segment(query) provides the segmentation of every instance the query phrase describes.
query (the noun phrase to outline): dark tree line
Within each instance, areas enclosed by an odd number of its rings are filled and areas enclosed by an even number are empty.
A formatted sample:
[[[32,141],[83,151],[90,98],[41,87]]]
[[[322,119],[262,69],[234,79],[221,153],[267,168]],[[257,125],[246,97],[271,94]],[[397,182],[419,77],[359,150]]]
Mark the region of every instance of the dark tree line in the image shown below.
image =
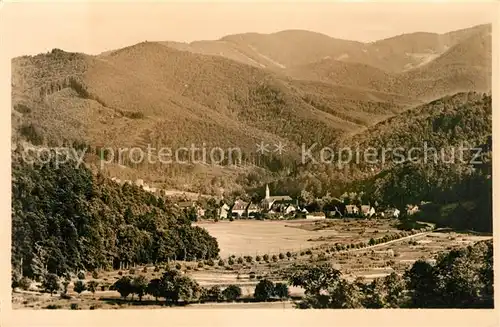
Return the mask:
[[[90,270],[122,267],[137,264],[143,264],[166,261],[170,259],[180,259],[191,260],[203,258],[207,259],[217,257],[219,250],[216,240],[203,229],[191,226],[188,217],[170,203],[133,185],[125,184],[121,186],[99,174],[95,175],[88,169],[82,166],[77,169],[74,161],[56,165],[54,152],[46,164],[39,160],[31,164],[23,160],[19,153],[13,153],[12,164],[12,264],[14,269],[31,278],[37,278],[50,272],[59,275],[83,269]]]

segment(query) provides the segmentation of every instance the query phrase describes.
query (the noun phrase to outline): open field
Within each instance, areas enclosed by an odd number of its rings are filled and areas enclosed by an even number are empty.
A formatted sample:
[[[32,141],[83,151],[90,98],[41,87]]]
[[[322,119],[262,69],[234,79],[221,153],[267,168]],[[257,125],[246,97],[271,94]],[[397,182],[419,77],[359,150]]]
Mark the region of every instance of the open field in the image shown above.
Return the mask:
[[[224,265],[220,266],[216,259],[213,266],[205,263],[180,262],[182,271],[191,276],[203,287],[218,285],[222,288],[231,284],[236,284],[242,288],[242,299],[250,299],[259,279],[266,278],[278,283],[287,280],[284,271],[294,263],[331,262],[349,281],[361,276],[368,282],[377,277],[383,277],[393,272],[402,273],[418,259],[432,260],[440,252],[466,246],[475,242],[492,238],[489,236],[436,231],[419,233],[388,242],[367,247],[335,252],[327,251],[331,244],[365,241],[397,231],[393,226],[395,221],[381,220],[277,221],[243,221],[221,222],[213,224],[203,223],[198,225],[206,228],[219,242]],[[36,284],[31,292],[14,292],[13,297],[13,308],[25,308],[40,309],[52,304],[69,310],[71,303],[78,303],[78,308],[87,309],[91,307],[112,309],[127,308],[165,308],[161,304],[157,304],[152,297],[145,296],[142,302],[121,302],[118,292],[108,290],[109,286],[122,276],[144,274],[148,279],[159,278],[162,274],[163,268],[155,272],[153,266],[147,267],[136,267],[133,272],[128,270],[99,272],[99,290],[93,295],[87,291],[79,295],[74,292],[72,282],[67,289],[71,299],[62,299],[57,295],[52,296],[36,291]],[[269,308],[293,308],[293,303],[289,301],[268,303],[214,303],[189,305],[202,308]],[[295,251],[293,255],[266,261],[256,261],[256,253],[261,256],[280,252]],[[232,254],[253,256],[252,262],[228,264],[227,257]],[[296,287],[290,287],[290,296],[299,297],[303,295],[303,289]],[[89,272],[85,279],[91,281],[92,277]],[[105,290],[100,289],[105,284]]]
[[[201,222],[196,225],[206,229],[212,236],[216,237],[221,250],[220,257],[225,258],[231,255],[251,255],[276,254],[289,251],[300,251],[326,243],[348,243],[368,240],[373,237],[380,237],[398,230],[394,227],[396,220],[358,220],[351,219],[346,221],[338,219],[332,220],[323,220],[308,220],[266,221],[244,220],[238,220],[231,222],[225,221],[214,223]]]

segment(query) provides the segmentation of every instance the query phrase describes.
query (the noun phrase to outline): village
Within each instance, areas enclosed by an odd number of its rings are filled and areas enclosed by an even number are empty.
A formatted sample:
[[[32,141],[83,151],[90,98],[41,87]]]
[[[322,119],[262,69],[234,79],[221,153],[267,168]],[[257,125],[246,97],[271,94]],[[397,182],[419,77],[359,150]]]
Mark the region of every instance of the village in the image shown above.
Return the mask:
[[[266,183],[265,196],[248,199],[239,198],[227,199],[223,197],[213,197],[193,193],[169,191],[149,186],[142,179],[138,179],[134,182],[127,180],[122,182],[140,187],[144,190],[159,196],[168,197],[173,200],[176,206],[185,212],[193,221],[202,220],[218,220],[253,219],[261,220],[268,219],[276,220],[299,219],[307,219],[314,220],[330,218],[375,218],[398,219],[402,214],[401,210],[395,207],[383,206],[376,203],[346,203],[346,199],[342,199],[330,197],[326,204],[324,199],[317,198],[308,202],[286,195],[271,195],[270,187]],[[402,213],[406,216],[411,216],[419,211],[419,204],[407,204]],[[122,183],[120,179],[112,178],[116,183]],[[423,201],[420,205],[427,204]]]

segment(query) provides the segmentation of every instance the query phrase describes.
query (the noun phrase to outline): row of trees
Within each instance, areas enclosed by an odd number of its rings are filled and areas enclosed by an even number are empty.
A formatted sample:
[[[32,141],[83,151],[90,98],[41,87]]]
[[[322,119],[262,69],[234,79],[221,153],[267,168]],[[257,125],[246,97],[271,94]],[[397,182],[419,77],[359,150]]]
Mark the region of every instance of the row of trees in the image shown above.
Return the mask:
[[[471,308],[493,308],[493,245],[491,241],[483,241],[468,247],[440,254],[434,265],[422,260],[417,261],[401,276],[393,273],[386,277],[376,279],[371,283],[367,284],[361,279],[351,282],[341,278],[341,272],[335,269],[329,263],[313,266],[293,266],[289,273],[289,281],[291,285],[303,287],[305,291],[305,297],[297,306],[301,308]]]
[[[37,279],[51,272],[61,276],[67,273],[82,270],[92,271],[97,269],[122,268],[137,264],[147,264],[177,259],[190,260],[217,258],[219,251],[217,241],[205,230],[199,227],[193,227],[188,217],[167,200],[160,198],[133,185],[125,184],[121,186],[99,174],[95,175],[85,167],[79,165],[73,160],[58,164],[56,151],[52,151],[34,159],[33,164],[23,159],[20,150],[12,155],[12,265],[14,270],[25,276]]]
[[[210,302],[235,301],[241,298],[242,294],[241,288],[237,285],[228,285],[223,290],[220,286],[216,285],[209,288],[201,287],[197,282],[187,275],[177,270],[167,267],[161,278],[156,278],[149,281],[144,275],[130,276],[124,276],[117,280],[110,288],[110,290],[116,290],[125,301],[130,296],[133,302],[135,294],[141,302],[146,294],[155,298],[156,302],[163,298],[166,304],[175,305],[181,301],[186,302],[196,301],[201,302]],[[283,283],[275,283],[266,279],[262,279],[256,286],[254,292],[254,299],[258,301],[267,301],[273,298],[284,300],[289,297],[289,293],[288,286]],[[42,283],[43,290],[51,294],[61,291],[61,296],[65,296],[68,290],[69,280],[50,273],[44,276]],[[93,280],[86,282],[78,278],[74,283],[73,290],[79,294],[85,291],[96,292],[99,285],[99,281]],[[25,276],[20,280],[13,280],[12,287],[15,288],[29,289],[31,282]]]

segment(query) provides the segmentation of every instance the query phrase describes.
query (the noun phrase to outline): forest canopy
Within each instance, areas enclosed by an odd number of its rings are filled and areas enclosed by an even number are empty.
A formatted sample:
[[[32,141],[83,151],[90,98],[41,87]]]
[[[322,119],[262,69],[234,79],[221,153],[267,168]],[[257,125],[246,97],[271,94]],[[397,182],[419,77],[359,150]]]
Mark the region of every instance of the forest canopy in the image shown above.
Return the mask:
[[[91,270],[102,268],[117,268],[124,265],[153,263],[176,259],[193,260],[203,258],[216,258],[219,252],[217,241],[205,230],[199,227],[192,227],[189,220],[183,212],[167,201],[143,190],[137,186],[126,184],[120,185],[82,166],[78,168],[75,161],[56,164],[54,152],[48,157],[31,164],[23,160],[19,149],[12,155],[12,261],[13,269],[22,270],[23,275],[34,278],[50,273],[61,275],[82,269]]]

